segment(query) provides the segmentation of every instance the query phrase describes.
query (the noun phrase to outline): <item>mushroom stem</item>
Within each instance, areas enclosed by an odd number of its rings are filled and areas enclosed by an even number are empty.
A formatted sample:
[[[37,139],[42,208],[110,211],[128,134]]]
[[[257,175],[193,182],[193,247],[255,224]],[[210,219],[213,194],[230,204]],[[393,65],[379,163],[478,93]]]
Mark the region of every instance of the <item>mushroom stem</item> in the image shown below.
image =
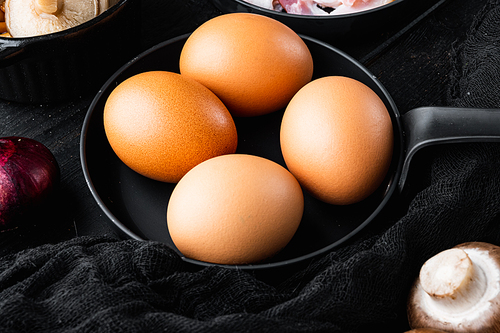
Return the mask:
[[[482,332],[500,332],[500,259],[500,247],[495,245],[482,242],[469,242],[460,244],[449,250],[444,251],[431,258],[422,266],[419,277],[415,281],[410,291],[408,303],[408,318],[411,329],[426,327],[443,330],[447,332],[461,332],[465,333]]]
[[[429,260],[423,265],[420,274],[420,281],[422,288],[430,297],[428,301],[433,303],[436,310],[458,313],[467,311],[476,305],[485,293],[487,285],[486,275],[478,265],[474,265],[467,253],[463,249],[454,248],[442,252]]]
[[[39,15],[45,14],[54,15],[60,10],[59,5],[59,0],[35,0],[35,9]]]

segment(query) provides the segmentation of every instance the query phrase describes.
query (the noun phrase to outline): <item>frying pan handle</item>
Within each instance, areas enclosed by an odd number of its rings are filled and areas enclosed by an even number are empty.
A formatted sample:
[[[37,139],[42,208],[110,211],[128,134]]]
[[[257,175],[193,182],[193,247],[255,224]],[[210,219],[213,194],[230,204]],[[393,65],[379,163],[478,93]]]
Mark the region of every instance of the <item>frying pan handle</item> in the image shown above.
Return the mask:
[[[443,107],[421,107],[409,111],[401,116],[405,140],[405,158],[403,163],[402,172],[399,182],[399,190],[402,191],[406,180],[410,163],[416,152],[422,148],[432,145],[448,143],[473,142],[500,142],[500,109],[486,109]]]

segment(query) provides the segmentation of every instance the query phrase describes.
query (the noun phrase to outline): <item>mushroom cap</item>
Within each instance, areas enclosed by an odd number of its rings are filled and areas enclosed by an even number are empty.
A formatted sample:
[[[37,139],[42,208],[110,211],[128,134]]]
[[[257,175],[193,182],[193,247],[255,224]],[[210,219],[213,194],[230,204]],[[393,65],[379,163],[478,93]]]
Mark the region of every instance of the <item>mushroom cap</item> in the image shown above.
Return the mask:
[[[28,37],[41,35],[61,31],[79,25],[92,19],[110,7],[110,2],[116,3],[116,0],[17,0],[5,0],[5,19],[9,33],[14,37]],[[57,3],[57,11],[45,11],[49,6],[44,4],[52,5]]]
[[[423,328],[431,328],[441,330],[448,332],[500,332],[500,320],[498,319],[500,315],[500,247],[488,243],[478,242],[470,242],[455,246],[454,249],[461,249],[469,256],[473,264],[478,270],[478,274],[483,274],[487,282],[484,292],[476,303],[465,309],[452,309],[454,305],[450,305],[454,300],[450,296],[449,303],[449,307],[440,306],[436,307],[432,296],[425,292],[421,285],[420,277],[417,278],[413,285],[409,294],[407,311],[409,324],[412,329]]]

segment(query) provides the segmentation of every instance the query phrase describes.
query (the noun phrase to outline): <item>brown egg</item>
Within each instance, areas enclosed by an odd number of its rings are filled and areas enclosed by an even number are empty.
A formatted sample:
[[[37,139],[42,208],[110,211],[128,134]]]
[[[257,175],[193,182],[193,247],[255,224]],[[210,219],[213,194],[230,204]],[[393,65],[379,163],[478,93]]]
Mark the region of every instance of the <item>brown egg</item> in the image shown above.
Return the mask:
[[[265,158],[242,154],[229,154],[210,159],[196,166],[184,176],[176,186],[169,201],[167,211],[167,223],[170,235],[175,245],[186,257],[212,263],[225,264],[245,264],[259,262],[271,257],[285,247],[295,233],[300,223],[304,207],[304,200],[301,187],[295,178],[282,166]]]
[[[127,79],[116,87],[107,99],[104,110],[104,127],[107,138],[112,148],[117,155],[127,166],[146,177],[165,182],[177,182],[183,175],[200,162],[219,155],[235,152],[237,144],[237,132],[233,119],[225,106],[212,92],[198,82],[175,73],[160,71],[153,71],[139,74]]]
[[[374,91],[359,81],[344,77],[332,76],[314,80],[302,88],[293,98],[287,107],[283,117],[280,136],[282,153],[288,168],[306,190],[322,201],[338,205],[353,204],[366,198],[376,190],[383,180],[391,163],[393,147],[393,130],[390,116],[384,104]]]
[[[308,48],[302,39],[290,28],[278,21],[261,15],[245,13],[232,13],[216,17],[206,22],[196,29],[186,42],[180,55],[180,73],[198,81],[213,91],[223,102],[234,116],[256,116],[272,112],[284,108],[295,93],[305,84],[311,80],[313,69],[313,60]]]

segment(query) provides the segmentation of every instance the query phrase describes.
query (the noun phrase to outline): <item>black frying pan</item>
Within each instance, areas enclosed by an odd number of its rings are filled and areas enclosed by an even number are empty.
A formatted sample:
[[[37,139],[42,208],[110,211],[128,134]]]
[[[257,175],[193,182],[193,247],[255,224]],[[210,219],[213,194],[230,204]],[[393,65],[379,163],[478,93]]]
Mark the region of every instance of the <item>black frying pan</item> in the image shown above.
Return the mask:
[[[305,210],[303,219],[295,236],[285,249],[269,261],[253,265],[229,266],[244,269],[259,269],[280,267],[302,262],[333,249],[355,236],[377,217],[393,195],[398,194],[403,188],[412,156],[423,146],[439,143],[469,141],[500,141],[500,112],[496,110],[478,110],[447,108],[422,108],[411,110],[401,118],[397,108],[388,92],[370,72],[354,59],[336,48],[312,38],[302,36],[313,56],[315,68],[314,78],[332,75],[344,75],[358,80],[369,86],[381,97],[391,115],[395,136],[394,154],[390,170],[385,181],[375,193],[362,202],[349,206],[335,206],[322,203],[305,193]],[[162,43],[141,54],[124,66],[108,80],[92,102],[82,128],[80,153],[83,172],[91,192],[100,207],[109,218],[112,224],[123,236],[140,240],[151,240],[163,242],[176,249],[169,236],[166,224],[166,209],[174,184],[163,183],[151,180],[136,173],[123,164],[112,151],[105,136],[103,125],[103,109],[107,98],[115,86],[132,75],[151,70],[162,70],[178,72],[178,59],[188,34]],[[237,152],[259,155],[275,161],[285,166],[279,144],[279,131],[283,110],[260,117],[235,119],[238,131],[239,141]],[[183,258],[187,262],[203,266],[211,264]]]

